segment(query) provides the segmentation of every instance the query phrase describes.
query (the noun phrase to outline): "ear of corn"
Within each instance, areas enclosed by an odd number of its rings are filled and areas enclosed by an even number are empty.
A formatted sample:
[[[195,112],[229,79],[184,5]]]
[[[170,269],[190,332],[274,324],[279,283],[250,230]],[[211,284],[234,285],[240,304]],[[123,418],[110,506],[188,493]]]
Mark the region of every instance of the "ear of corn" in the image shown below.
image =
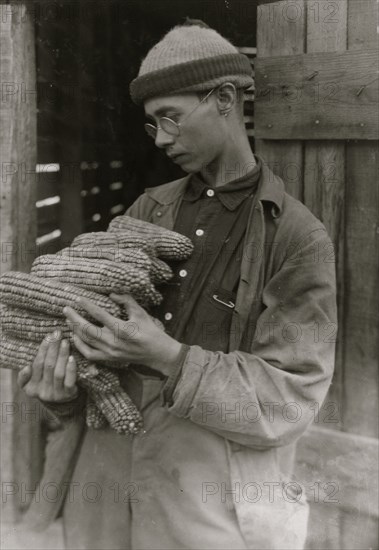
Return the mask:
[[[96,247],[92,248],[90,247],[78,246],[76,247],[66,247],[55,255],[70,260],[73,258],[86,258],[94,260],[107,260],[122,264],[137,266],[148,270],[150,275],[151,281],[158,284],[169,280],[173,277],[173,273],[170,267],[164,262],[156,257],[149,256],[143,250],[136,248],[128,248],[124,249],[120,248],[107,247],[103,246],[102,248]]]
[[[125,239],[129,238],[136,233],[150,240],[154,244],[157,254],[160,258],[172,260],[183,260],[188,258],[193,251],[193,245],[190,239],[185,236],[178,233],[132,217],[125,215],[115,217],[109,225],[108,230],[109,233],[125,237]]]
[[[2,330],[6,333],[11,336],[36,342],[41,342],[43,338],[52,333],[56,330],[60,330],[63,338],[71,339],[71,330],[62,318],[49,316],[29,310],[3,305],[2,304],[0,309]]]
[[[154,283],[158,284],[169,281],[173,276],[173,272],[171,268],[163,261],[158,258],[153,258],[150,272],[151,274],[151,278]]]
[[[108,424],[107,420],[103,414],[98,408],[96,404],[93,400],[89,394],[87,394],[86,413],[86,423],[88,427],[95,429],[100,429],[104,427]]]
[[[80,247],[81,248],[91,249],[94,253],[95,248],[101,250],[105,247],[109,247],[116,253],[117,250],[137,249],[141,250],[150,256],[156,256],[154,245],[152,241],[142,235],[134,234],[130,234],[126,236],[105,232],[92,232],[88,233],[84,233],[76,237],[71,244],[72,248]]]
[[[0,301],[5,304],[17,307],[29,309],[49,315],[64,317],[63,313],[63,309],[66,305],[72,307],[85,317],[88,318],[88,313],[77,305],[76,299],[81,297],[90,299],[97,305],[116,317],[122,317],[122,311],[120,307],[108,297],[87,290],[71,284],[64,283],[54,279],[49,279],[30,274],[9,271],[3,274],[0,278]]]
[[[69,260],[55,255],[45,255],[37,258],[33,263],[31,273],[40,277],[55,278],[64,283],[73,284],[82,288],[102,294],[108,294],[112,292],[132,294],[136,300],[144,304],[158,305],[163,300],[161,296],[151,283],[148,270],[151,266],[147,263],[141,267],[130,264],[122,264],[107,260],[94,260],[86,258],[73,258]]]
[[[90,363],[75,350],[73,351],[77,364],[78,383],[88,390],[91,397],[97,408],[103,415],[109,423],[118,433],[133,434],[138,433],[142,426],[142,418],[138,410],[121,386],[117,374],[102,367],[97,367]],[[18,339],[3,334],[0,343],[0,367],[18,370],[32,364],[38,351],[39,344]],[[96,413],[96,424],[99,424],[100,413]]]

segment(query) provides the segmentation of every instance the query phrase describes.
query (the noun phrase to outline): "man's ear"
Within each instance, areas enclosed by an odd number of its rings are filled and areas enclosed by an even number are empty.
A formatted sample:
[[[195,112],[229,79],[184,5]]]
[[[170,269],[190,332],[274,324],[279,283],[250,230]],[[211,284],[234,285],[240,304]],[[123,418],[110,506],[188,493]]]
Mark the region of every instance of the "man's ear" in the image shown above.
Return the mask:
[[[229,112],[237,102],[237,92],[236,88],[234,84],[230,82],[226,82],[219,87],[217,91],[217,98],[218,108],[221,113]]]

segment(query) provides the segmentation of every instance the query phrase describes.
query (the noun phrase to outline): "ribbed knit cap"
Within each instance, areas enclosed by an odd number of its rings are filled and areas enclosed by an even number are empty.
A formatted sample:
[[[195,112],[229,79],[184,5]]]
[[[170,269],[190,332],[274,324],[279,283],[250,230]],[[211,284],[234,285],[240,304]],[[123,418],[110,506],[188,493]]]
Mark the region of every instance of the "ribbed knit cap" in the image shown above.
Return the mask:
[[[247,56],[240,54],[236,47],[218,33],[201,22],[191,24],[190,20],[187,24],[175,26],[148,52],[141,65],[138,75],[130,84],[130,93],[134,103],[139,104],[155,96],[186,92],[206,91],[225,82],[233,82],[237,88],[249,88],[253,83],[251,66]]]

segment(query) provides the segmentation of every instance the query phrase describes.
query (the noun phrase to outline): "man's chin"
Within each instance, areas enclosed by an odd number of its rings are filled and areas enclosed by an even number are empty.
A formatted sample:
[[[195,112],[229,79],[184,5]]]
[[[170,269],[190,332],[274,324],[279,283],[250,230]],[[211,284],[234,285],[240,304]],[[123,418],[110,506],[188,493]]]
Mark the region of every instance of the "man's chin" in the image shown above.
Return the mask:
[[[200,171],[201,167],[201,165],[192,160],[186,155],[183,155],[183,157],[175,163],[176,164],[185,172],[188,173],[196,173]]]

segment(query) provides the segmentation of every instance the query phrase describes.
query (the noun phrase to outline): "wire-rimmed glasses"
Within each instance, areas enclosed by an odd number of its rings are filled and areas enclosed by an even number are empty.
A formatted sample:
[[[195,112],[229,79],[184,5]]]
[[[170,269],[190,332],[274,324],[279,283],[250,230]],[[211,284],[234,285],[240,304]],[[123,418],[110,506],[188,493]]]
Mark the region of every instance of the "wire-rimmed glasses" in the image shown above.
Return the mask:
[[[157,127],[150,123],[145,123],[144,127],[148,135],[155,140],[157,133],[158,129],[164,130],[167,134],[172,135],[178,137],[180,134],[180,128],[182,125],[197,108],[204,102],[205,102],[215,89],[214,87],[195,107],[181,122],[176,122],[168,117],[163,117],[159,118]]]

